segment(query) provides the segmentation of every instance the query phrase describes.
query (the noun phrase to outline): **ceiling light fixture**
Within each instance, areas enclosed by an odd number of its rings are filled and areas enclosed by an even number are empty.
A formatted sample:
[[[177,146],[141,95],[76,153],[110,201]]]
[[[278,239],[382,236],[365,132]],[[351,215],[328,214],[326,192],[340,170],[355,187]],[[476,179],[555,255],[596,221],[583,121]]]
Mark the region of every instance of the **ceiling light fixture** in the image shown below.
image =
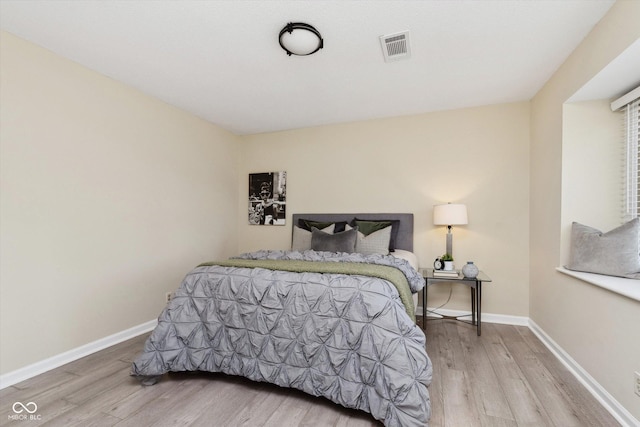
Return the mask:
[[[304,23],[289,23],[280,31],[279,38],[279,45],[285,50],[289,56],[293,55],[304,56],[312,54],[323,48],[323,40],[319,32],[311,25]]]

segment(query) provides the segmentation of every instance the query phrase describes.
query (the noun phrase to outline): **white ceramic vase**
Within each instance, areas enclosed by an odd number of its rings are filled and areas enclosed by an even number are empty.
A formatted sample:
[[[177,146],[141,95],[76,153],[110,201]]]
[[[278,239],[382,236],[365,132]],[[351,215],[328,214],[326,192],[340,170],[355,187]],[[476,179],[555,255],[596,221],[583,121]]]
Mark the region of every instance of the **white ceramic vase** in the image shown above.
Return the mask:
[[[476,278],[479,273],[479,270],[477,266],[471,261],[467,262],[462,268],[462,272],[465,278]]]

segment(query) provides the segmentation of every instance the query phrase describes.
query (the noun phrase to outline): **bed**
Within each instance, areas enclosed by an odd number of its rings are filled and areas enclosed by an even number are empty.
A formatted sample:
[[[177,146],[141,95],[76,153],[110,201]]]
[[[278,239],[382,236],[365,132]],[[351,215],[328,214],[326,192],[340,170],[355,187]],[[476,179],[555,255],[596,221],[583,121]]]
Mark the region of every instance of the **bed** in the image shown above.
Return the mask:
[[[430,417],[430,402],[427,388],[431,382],[432,366],[425,349],[425,335],[415,322],[415,295],[424,285],[424,280],[413,265],[413,214],[293,214],[292,250],[265,250],[242,254],[228,260],[205,262],[189,272],[159,317],[158,324],[146,342],[142,354],[133,362],[131,374],[139,378],[145,386],[154,384],[167,372],[194,371],[220,372],[297,389],[314,396],[321,396],[346,407],[365,411],[388,426],[426,426]]]

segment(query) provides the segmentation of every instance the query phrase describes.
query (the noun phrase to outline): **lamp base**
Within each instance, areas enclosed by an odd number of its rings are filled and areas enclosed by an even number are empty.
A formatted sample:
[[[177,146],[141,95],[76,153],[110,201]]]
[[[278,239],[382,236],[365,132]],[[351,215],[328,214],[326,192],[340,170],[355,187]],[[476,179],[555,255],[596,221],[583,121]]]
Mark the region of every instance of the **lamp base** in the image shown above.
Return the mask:
[[[446,254],[453,256],[452,255],[452,233],[449,231],[446,236]]]

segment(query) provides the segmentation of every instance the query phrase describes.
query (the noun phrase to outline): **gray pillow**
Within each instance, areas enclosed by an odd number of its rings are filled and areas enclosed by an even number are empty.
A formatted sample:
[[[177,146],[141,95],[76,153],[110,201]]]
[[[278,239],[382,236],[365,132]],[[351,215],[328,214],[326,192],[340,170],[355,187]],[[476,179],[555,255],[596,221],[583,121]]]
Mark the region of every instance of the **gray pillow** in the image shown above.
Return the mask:
[[[311,249],[312,232],[304,229],[300,227],[293,225],[292,248],[293,251],[303,251]],[[334,233],[335,224],[331,224],[327,227],[322,229],[325,233],[332,234]]]
[[[311,249],[318,251],[340,252],[355,253],[355,247],[357,235],[357,227],[350,230],[341,232],[334,234],[327,234],[314,227],[312,228]]]
[[[389,255],[389,248],[392,232],[392,228],[390,225],[385,228],[383,228],[366,235],[361,232],[359,226],[357,227],[358,231],[355,247],[355,252],[367,255],[374,254]],[[347,225],[345,229],[350,230],[351,226]]]
[[[359,231],[356,243],[356,252],[367,255],[372,254],[376,254],[389,255],[389,246],[392,232],[392,228],[390,226],[374,232],[366,236]]]
[[[597,229],[573,222],[571,232],[570,253],[569,264],[565,267],[571,270],[637,279],[640,279],[640,219],[636,218],[604,234]]]
[[[388,251],[395,251],[398,238],[398,234],[400,225],[400,220],[378,220],[374,221],[370,220],[361,220],[355,217],[351,225],[358,226],[359,232],[367,236],[374,232],[382,229],[391,226],[391,231]]]

